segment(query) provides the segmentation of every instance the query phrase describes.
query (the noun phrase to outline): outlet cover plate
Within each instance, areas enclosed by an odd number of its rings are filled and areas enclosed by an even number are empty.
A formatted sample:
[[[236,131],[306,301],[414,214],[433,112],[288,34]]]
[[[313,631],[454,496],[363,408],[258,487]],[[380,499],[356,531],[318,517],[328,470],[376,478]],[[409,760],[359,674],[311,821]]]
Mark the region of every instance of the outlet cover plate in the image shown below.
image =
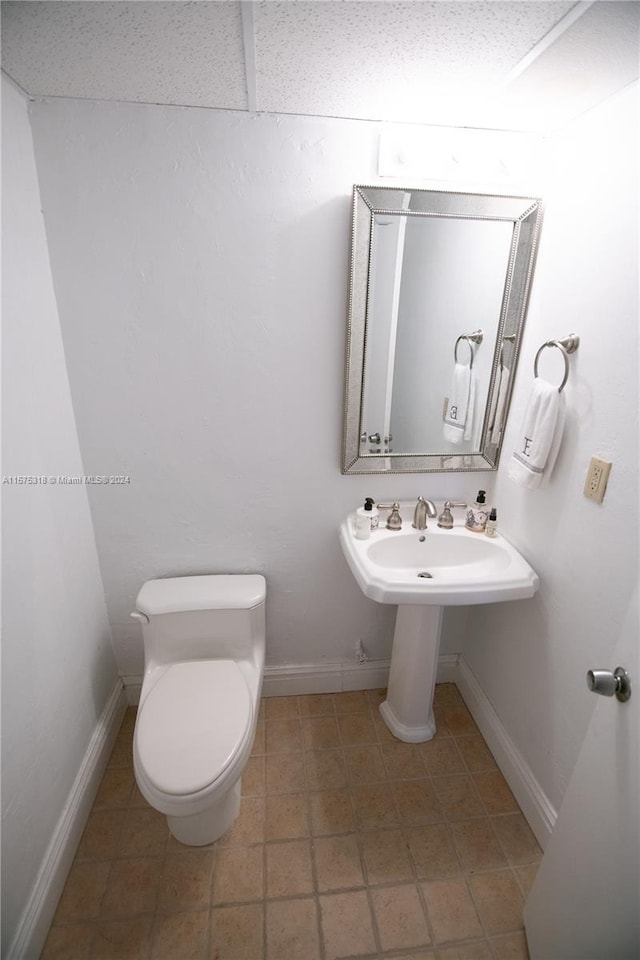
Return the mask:
[[[587,473],[584,489],[584,496],[595,502],[602,503],[604,496],[612,463],[594,456],[591,459]]]

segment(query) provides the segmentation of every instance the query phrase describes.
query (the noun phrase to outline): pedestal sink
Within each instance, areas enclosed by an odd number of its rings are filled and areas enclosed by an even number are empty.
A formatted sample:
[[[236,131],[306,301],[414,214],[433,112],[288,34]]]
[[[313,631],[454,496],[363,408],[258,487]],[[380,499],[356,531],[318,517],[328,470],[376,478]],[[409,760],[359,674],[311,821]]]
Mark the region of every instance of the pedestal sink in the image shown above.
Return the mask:
[[[540,583],[536,574],[520,554],[502,535],[492,538],[468,531],[462,525],[442,531],[433,520],[426,531],[417,531],[411,526],[412,507],[402,511],[403,527],[401,531],[388,531],[383,524],[366,540],[356,540],[354,516],[348,517],[340,526],[340,543],[354,578],[366,596],[378,602],[398,605],[387,695],[379,709],[388,727],[397,738],[406,742],[426,741],[434,736],[433,696],[439,651],[443,606],[491,603],[532,597]]]

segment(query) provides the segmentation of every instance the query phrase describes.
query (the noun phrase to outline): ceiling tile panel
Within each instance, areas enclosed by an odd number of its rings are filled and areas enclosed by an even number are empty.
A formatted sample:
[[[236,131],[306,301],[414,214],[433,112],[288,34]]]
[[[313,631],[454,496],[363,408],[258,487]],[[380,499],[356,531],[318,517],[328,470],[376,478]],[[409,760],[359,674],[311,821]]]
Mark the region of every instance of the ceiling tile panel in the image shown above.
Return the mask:
[[[58,2],[2,2],[2,57],[3,69],[30,94],[246,109],[247,101],[240,3],[218,2]]]
[[[505,2],[490,0],[451,2],[337,2],[330,0],[269,2],[255,4],[257,99],[260,110],[351,117],[437,123],[469,122],[474,102],[496,86],[574,4],[570,2]]]

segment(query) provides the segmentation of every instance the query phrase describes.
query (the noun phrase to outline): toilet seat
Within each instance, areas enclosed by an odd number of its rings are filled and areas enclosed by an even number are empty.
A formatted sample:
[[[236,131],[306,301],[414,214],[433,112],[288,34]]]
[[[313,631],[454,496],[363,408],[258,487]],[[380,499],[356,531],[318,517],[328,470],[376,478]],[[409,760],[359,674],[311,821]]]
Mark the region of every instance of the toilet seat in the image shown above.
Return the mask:
[[[178,797],[192,795],[212,785],[226,770],[240,751],[252,729],[252,700],[246,681],[236,662],[230,660],[183,661],[169,666],[150,691],[139,711],[136,727],[138,759],[150,783],[164,795]]]

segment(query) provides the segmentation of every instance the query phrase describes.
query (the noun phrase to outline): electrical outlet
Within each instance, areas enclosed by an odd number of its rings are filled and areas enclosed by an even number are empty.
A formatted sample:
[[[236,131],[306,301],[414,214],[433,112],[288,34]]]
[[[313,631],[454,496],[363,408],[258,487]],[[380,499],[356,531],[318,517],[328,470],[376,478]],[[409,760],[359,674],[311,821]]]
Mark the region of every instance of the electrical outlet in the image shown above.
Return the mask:
[[[598,503],[602,503],[606,489],[612,463],[597,457],[592,457],[588,469],[584,490],[584,496]]]

